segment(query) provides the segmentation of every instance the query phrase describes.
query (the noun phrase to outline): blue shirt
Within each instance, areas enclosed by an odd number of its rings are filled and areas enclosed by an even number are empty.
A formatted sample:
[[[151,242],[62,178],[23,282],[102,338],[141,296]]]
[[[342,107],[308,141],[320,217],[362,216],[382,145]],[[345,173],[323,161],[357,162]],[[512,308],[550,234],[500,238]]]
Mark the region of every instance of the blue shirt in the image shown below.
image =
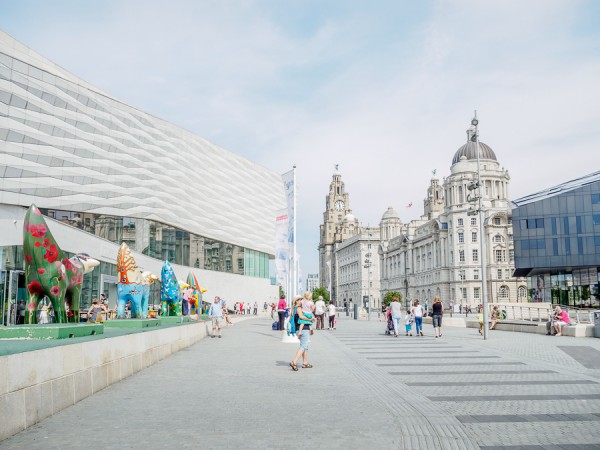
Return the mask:
[[[223,302],[221,300],[220,302],[211,304],[209,311],[209,317],[213,317],[222,318],[223,316],[222,310],[223,306]]]

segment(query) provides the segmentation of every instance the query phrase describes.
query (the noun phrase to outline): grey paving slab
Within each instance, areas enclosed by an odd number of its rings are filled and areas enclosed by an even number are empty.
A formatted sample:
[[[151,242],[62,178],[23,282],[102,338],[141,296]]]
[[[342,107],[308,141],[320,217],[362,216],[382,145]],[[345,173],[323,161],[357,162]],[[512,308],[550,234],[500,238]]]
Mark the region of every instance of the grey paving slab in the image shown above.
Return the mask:
[[[443,340],[428,338],[389,338],[383,334],[382,322],[339,319],[337,331],[317,331],[311,338],[310,358],[314,368],[292,372],[288,364],[297,345],[280,343],[281,334],[270,330],[271,319],[248,320],[225,330],[224,339],[207,339],[71,407],[0,444],[2,448],[278,448],[308,447],[325,448],[471,449],[484,448],[600,448],[600,370],[587,367],[557,346],[587,346],[600,351],[600,339],[558,339],[521,333],[492,332],[488,340],[480,339],[477,330],[445,327]],[[451,347],[464,349],[462,356],[433,354]],[[65,424],[87,433],[72,435],[64,432]],[[412,351],[423,352],[423,360],[413,361]],[[402,361],[394,358],[393,350],[403,352]],[[375,352],[384,359],[368,359]],[[493,357],[493,362],[476,356]],[[431,334],[431,326],[426,326],[426,334]]]
[[[589,346],[558,346],[559,349],[563,351],[578,362],[587,368],[594,369],[600,369],[600,351],[593,348]]]

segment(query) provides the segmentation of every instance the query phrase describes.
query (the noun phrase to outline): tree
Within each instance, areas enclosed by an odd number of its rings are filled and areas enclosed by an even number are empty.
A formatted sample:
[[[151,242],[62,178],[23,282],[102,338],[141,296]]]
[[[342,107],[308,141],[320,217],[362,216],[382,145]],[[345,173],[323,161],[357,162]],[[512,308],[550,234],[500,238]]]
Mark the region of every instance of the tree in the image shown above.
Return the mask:
[[[396,291],[390,291],[386,293],[384,297],[383,302],[387,307],[391,303],[393,298],[397,297],[400,302],[402,301],[402,294]]]
[[[281,298],[285,295],[285,291],[284,291],[282,286],[279,286],[279,298]]]
[[[315,288],[313,291],[313,300],[315,300],[320,296],[322,296],[325,302],[329,304],[330,299],[330,295],[329,292],[323,287],[322,286]]]

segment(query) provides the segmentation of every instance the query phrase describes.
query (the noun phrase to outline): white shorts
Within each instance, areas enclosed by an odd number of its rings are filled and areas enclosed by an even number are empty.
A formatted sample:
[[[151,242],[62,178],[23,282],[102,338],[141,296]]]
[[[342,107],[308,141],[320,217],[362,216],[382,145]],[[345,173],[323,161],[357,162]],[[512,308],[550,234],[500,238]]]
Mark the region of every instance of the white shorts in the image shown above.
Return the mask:
[[[222,318],[220,317],[213,317],[212,320],[212,324],[213,328],[221,328],[222,320]]]

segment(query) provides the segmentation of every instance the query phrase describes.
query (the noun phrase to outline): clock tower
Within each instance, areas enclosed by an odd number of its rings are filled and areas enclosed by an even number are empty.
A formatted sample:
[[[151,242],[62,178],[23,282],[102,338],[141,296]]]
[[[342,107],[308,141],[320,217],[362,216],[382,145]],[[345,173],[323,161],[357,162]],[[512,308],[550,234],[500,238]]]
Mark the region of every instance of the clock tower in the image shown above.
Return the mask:
[[[332,300],[336,300],[332,291],[334,287],[332,282],[335,277],[334,245],[355,234],[357,227],[349,206],[349,196],[346,192],[344,183],[336,165],[336,169],[333,175],[328,194],[326,198],[326,207],[323,217],[323,222],[320,226],[319,259],[319,278],[322,286],[332,293]],[[347,216],[351,218],[351,226],[344,226],[344,220]]]

